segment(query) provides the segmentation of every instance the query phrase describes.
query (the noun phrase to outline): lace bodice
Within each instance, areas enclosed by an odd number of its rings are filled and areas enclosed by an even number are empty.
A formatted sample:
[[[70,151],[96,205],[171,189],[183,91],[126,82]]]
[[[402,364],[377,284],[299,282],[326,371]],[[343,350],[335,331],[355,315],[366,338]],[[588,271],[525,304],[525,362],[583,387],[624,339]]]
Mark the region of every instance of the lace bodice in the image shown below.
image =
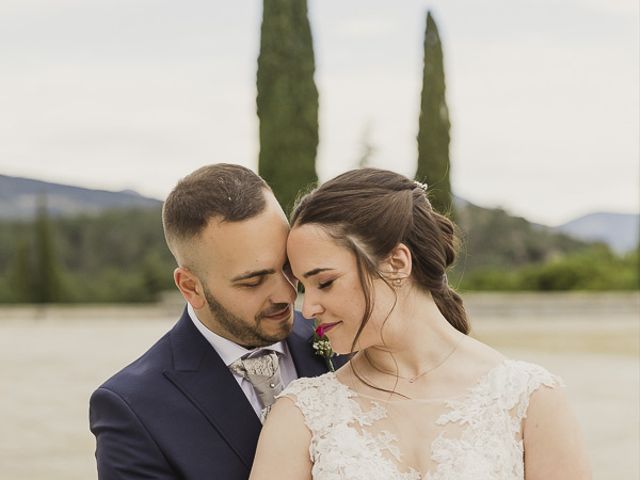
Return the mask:
[[[453,399],[415,400],[378,400],[359,394],[338,380],[335,373],[328,373],[319,377],[299,379],[293,382],[279,395],[289,397],[301,412],[312,435],[309,452],[312,463],[312,479],[317,480],[518,480],[524,479],[522,421],[525,417],[531,394],[542,386],[555,387],[563,382],[539,366],[522,361],[504,360],[484,375],[464,394]]]

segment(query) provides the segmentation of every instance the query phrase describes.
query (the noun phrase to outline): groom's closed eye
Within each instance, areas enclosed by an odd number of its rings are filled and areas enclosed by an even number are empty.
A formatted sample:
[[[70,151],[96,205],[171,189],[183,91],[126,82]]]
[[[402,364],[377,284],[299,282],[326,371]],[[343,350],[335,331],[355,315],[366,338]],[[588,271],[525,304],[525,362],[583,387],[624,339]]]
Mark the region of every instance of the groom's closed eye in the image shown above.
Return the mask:
[[[275,269],[265,269],[257,271],[246,272],[233,278],[232,281],[235,285],[242,287],[253,288],[258,286],[262,284],[267,276],[275,273]]]
[[[260,286],[264,282],[265,276],[260,276],[262,277],[259,277],[255,280],[249,283],[244,283],[244,282],[237,285],[244,287],[252,288]]]

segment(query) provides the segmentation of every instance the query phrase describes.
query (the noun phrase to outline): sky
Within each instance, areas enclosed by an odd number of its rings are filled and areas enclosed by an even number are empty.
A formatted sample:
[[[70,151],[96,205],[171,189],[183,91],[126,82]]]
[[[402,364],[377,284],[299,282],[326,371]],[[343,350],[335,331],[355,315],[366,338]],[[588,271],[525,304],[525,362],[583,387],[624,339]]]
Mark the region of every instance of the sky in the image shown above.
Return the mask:
[[[416,168],[418,124],[426,11],[431,8],[439,28],[444,50],[448,105],[451,119],[451,179],[455,194],[482,206],[502,208],[536,222],[555,225],[592,211],[638,212],[640,208],[639,6],[637,0],[401,0],[308,0],[316,60],[316,81],[320,94],[320,142],[316,164],[321,182],[356,166],[366,142],[374,147],[371,165],[413,176]],[[180,178],[204,164],[230,162],[256,169],[259,149],[255,83],[262,5],[258,0],[225,1],[213,0],[3,0],[0,4],[0,173],[107,190],[131,189],[162,200]]]

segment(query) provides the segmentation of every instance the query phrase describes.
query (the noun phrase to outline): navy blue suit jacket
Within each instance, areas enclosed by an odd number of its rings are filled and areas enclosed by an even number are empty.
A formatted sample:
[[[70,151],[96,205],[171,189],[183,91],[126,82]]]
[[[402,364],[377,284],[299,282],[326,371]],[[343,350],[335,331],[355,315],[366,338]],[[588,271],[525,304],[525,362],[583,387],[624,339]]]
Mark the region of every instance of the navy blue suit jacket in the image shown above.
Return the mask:
[[[96,456],[99,480],[137,479],[232,480],[246,480],[249,475],[261,427],[261,423],[237,382],[214,349],[194,326],[185,309],[178,323],[141,357],[108,380],[93,393],[90,402],[90,429],[96,437]],[[313,333],[312,323],[296,312],[293,331],[286,340],[299,376],[317,376],[327,371],[324,360],[313,354],[309,340]]]

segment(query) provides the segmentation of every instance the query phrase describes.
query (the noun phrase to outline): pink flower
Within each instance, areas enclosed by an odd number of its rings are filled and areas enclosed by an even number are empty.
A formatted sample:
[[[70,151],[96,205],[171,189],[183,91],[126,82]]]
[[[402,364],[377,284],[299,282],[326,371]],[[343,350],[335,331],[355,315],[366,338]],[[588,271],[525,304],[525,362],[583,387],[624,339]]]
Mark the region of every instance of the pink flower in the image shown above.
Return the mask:
[[[325,326],[323,325],[318,325],[315,330],[316,335],[321,338],[324,337],[325,333]]]
[[[324,357],[328,370],[334,373],[335,369],[331,360],[331,357],[335,355],[331,347],[329,339],[325,336],[325,331],[334,324],[326,324],[324,325],[318,325],[315,329],[315,334],[311,340],[313,350],[315,354]]]

